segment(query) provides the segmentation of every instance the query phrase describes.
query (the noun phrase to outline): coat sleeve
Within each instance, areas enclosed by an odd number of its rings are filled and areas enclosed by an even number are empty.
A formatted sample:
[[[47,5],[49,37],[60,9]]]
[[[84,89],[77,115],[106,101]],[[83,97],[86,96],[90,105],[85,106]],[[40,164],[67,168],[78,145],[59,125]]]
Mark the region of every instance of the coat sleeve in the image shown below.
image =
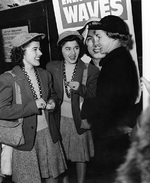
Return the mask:
[[[87,74],[87,80],[86,85],[80,83],[79,89],[76,91],[73,92],[76,93],[80,95],[82,97],[86,99],[94,98],[96,95],[97,84],[97,80],[99,75],[99,69],[94,66],[93,66],[90,64],[89,63]]]
[[[8,74],[2,74],[0,77],[0,119],[11,120],[17,119],[19,118],[31,116],[35,114],[39,114],[39,111],[37,107],[36,108],[36,103],[33,101],[29,101],[25,103],[27,104],[16,104],[15,99],[15,92],[14,81],[11,75],[7,73]]]

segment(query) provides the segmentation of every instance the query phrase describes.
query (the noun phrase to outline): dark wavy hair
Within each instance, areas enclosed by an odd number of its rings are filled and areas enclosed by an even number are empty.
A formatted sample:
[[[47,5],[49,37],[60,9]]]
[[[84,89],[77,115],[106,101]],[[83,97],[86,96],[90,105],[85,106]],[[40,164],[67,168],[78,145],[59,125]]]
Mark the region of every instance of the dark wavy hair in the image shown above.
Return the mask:
[[[13,47],[11,51],[11,57],[12,63],[14,66],[19,65],[21,67],[25,66],[24,65],[23,61],[24,53],[25,51],[27,46],[33,41],[40,42],[42,40],[41,37],[42,36],[38,36],[36,37],[24,44],[19,47]]]
[[[85,49],[85,47],[83,43],[83,40],[82,40],[78,37],[75,35],[71,35],[63,39],[58,43],[56,47],[57,55],[57,59],[61,60],[65,59],[64,58],[62,54],[62,48],[66,42],[71,41],[76,41],[78,44],[80,48],[79,58],[81,58],[83,56]]]

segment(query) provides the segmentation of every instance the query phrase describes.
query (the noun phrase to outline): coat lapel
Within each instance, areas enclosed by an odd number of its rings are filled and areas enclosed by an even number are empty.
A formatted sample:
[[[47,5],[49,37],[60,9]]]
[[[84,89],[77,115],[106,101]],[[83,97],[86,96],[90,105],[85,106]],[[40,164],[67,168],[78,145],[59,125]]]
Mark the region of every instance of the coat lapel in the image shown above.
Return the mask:
[[[59,99],[60,97],[62,101],[64,93],[63,86],[63,61],[58,61],[60,62],[56,62],[54,66],[54,73],[56,81],[55,80],[56,85],[55,83],[56,86],[54,87],[57,87],[57,93],[59,97]],[[87,68],[86,67],[84,63],[80,60],[78,60],[78,64],[76,73],[75,74],[74,81],[77,81],[81,83],[82,81],[83,74],[83,70]]]
[[[15,67],[15,69],[14,67],[12,72],[17,75],[14,77],[14,78],[17,83],[20,87],[22,94],[22,96],[26,96],[28,98],[33,100],[33,95],[29,84],[22,71],[20,67],[18,66]]]
[[[59,97],[62,99],[63,97],[64,92],[63,87],[63,61],[58,61],[60,62],[57,62],[54,68],[54,70],[55,78],[57,82],[55,82],[59,85],[57,86],[54,87],[58,87],[58,89],[57,89]]]
[[[84,63],[80,60],[78,60],[78,64],[76,73],[75,74],[74,81],[79,81],[77,82],[82,83],[83,71],[85,68],[86,70],[86,67]]]
[[[48,82],[46,77],[43,77],[46,75],[42,74],[42,70],[37,69],[37,71],[39,78],[42,92],[42,98],[46,101],[47,101],[48,91],[49,93],[48,89],[49,90],[48,86],[47,88]]]

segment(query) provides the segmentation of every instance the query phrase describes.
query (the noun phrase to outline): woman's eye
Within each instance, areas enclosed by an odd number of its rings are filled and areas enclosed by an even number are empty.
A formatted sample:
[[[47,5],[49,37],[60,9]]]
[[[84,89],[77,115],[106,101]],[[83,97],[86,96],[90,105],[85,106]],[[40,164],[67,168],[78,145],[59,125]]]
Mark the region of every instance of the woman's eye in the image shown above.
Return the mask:
[[[39,48],[33,48],[33,51],[37,51],[38,49]],[[39,50],[40,50],[41,49],[39,49]]]
[[[69,47],[65,47],[65,50],[69,51],[71,49]]]
[[[99,40],[101,38],[100,35],[96,35]]]
[[[90,37],[89,37],[85,40],[88,42],[93,39]]]

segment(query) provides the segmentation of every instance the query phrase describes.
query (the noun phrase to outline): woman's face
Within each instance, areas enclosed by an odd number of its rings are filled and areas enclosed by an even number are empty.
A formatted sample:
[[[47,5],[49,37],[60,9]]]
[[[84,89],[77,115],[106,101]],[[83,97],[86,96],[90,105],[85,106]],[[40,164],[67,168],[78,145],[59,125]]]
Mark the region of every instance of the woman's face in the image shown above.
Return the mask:
[[[113,42],[114,44],[114,39],[107,36],[106,32],[102,30],[95,30],[95,35],[96,35],[100,46],[100,50],[101,54],[108,54],[112,49],[113,51],[113,44],[114,46]]]
[[[25,49],[23,61],[25,66],[33,67],[34,66],[39,66],[40,64],[40,58],[42,55],[42,53],[40,49],[40,42],[34,41],[32,41]]]
[[[78,41],[73,40],[75,41],[67,41],[62,47],[62,54],[64,58],[65,61],[70,64],[75,64],[78,58],[80,52],[80,48],[78,43],[76,42]]]
[[[104,57],[106,55],[104,54],[103,54],[99,51],[101,51],[100,43],[99,45],[99,39],[95,33],[97,31],[93,30],[89,30],[87,35],[86,42],[87,49],[90,55],[93,59],[100,59]]]

